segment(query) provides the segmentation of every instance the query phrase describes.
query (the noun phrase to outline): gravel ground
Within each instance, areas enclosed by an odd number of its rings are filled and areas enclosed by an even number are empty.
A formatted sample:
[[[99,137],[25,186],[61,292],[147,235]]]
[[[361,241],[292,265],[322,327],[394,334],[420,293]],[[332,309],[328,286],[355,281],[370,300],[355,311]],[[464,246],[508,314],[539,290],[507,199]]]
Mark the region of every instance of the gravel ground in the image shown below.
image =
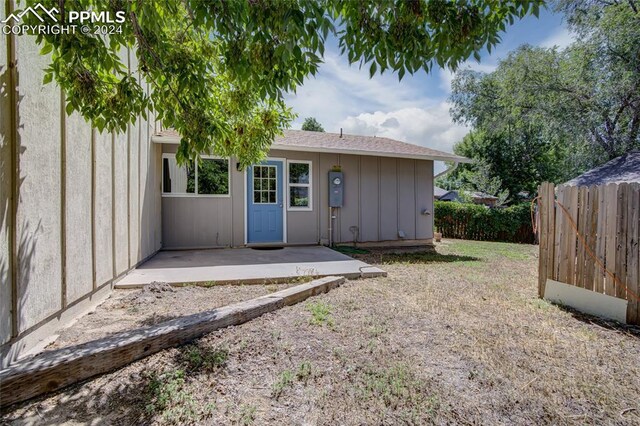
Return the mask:
[[[438,253],[393,254],[383,251],[357,255],[388,270],[389,277],[348,282],[340,288],[240,325],[212,333],[192,344],[167,350],[95,379],[13,408],[2,418],[6,423],[49,424],[341,424],[350,425],[373,424],[640,424],[640,330],[583,316],[536,299],[536,246],[449,240],[437,248]]]

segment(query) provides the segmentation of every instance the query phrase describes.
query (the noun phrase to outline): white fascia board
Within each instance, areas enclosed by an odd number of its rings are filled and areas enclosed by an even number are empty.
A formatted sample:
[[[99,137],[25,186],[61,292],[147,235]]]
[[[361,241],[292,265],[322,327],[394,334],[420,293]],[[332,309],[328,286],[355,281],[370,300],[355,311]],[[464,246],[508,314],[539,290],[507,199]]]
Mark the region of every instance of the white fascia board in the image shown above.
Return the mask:
[[[182,137],[176,136],[166,136],[152,135],[151,140],[153,143],[162,144],[180,144],[181,138]]]

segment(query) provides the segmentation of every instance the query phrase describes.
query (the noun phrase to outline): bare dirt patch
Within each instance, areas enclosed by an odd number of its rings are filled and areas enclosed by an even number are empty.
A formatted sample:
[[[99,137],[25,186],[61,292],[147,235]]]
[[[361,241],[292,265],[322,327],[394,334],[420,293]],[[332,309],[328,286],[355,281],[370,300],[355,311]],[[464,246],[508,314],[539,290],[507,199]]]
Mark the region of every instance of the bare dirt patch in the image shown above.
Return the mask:
[[[634,425],[640,423],[640,330],[597,320],[549,304],[536,298],[536,247],[524,245],[451,241],[439,246],[436,253],[367,253],[389,273],[388,277],[346,282],[342,287],[302,303],[263,316],[248,323],[214,332],[190,345],[164,351],[122,369],[12,409],[4,418],[7,423],[208,424],[607,424]]]
[[[140,289],[126,290],[115,289],[107,300],[91,313],[78,319],[73,325],[63,330],[57,340],[47,347],[47,350],[70,346],[105,337],[118,332],[157,324],[177,317],[201,312],[257,297],[286,288],[295,284],[239,285],[221,285],[173,287],[165,283],[154,282]]]

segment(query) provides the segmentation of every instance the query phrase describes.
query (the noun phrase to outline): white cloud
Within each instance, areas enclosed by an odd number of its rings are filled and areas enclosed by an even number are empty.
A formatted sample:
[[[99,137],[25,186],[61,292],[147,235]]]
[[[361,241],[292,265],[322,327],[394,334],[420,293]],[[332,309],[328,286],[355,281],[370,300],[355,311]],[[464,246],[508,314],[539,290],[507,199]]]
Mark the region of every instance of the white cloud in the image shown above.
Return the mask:
[[[340,123],[346,133],[374,136],[386,137],[447,152],[452,152],[454,144],[463,138],[468,132],[470,128],[453,123],[449,113],[450,104],[443,102],[427,107],[409,107],[387,112],[378,111],[373,113],[364,113],[348,117]],[[439,171],[444,167],[440,166]]]
[[[487,63],[479,63],[475,61],[467,61],[460,65],[459,70],[463,70],[470,69],[476,71],[487,73],[490,73],[496,70],[497,66],[497,62]],[[451,91],[451,84],[455,76],[455,72],[448,69],[439,69],[440,84],[440,88],[448,93],[452,92]]]
[[[539,43],[539,46],[547,48],[551,48],[556,47],[561,50],[565,48],[575,41],[575,36],[571,34],[567,28],[563,26],[563,27],[543,40],[543,41]]]
[[[344,58],[328,51],[325,60],[316,78],[309,79],[298,89],[297,93],[288,96],[287,102],[299,115],[294,126],[299,128],[305,117],[312,116],[318,119],[327,131],[338,132],[340,126],[340,122],[351,115],[382,110],[392,110],[423,105],[432,101],[418,94],[406,77],[401,83],[395,74],[387,73],[370,78],[366,68],[359,69],[357,65],[349,66]],[[417,77],[413,77],[412,82],[416,82]]]
[[[443,99],[450,90],[450,83],[445,90],[438,90],[437,86],[445,71],[429,76],[423,74],[405,77],[402,82],[398,81],[397,75],[389,73],[369,79],[368,69],[348,65],[345,59],[332,52],[328,52],[316,78],[309,79],[297,92],[287,98],[287,102],[299,115],[293,127],[299,129],[305,117],[311,116],[316,118],[328,132],[339,132],[341,127],[345,133],[383,136],[452,153],[454,143],[462,139],[468,131],[466,127],[454,124],[449,115],[449,104]],[[490,71],[490,65],[474,64],[467,65],[475,69]],[[433,95],[429,92],[438,92]],[[437,165],[438,170],[443,168]]]
[[[469,130],[466,126],[453,123],[449,113],[450,104],[444,102],[425,108],[412,107],[386,112],[379,111],[372,113],[364,113],[347,117],[340,124],[346,133],[385,137],[449,152],[452,151],[454,143],[460,141]],[[394,123],[390,127],[389,123]]]

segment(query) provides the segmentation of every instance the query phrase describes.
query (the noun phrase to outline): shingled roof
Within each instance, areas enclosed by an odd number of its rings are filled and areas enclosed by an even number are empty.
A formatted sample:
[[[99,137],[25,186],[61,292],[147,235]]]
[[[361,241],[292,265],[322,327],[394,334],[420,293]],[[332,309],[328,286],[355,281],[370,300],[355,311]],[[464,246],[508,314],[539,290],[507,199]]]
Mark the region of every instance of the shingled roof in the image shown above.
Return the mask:
[[[599,185],[611,183],[636,182],[640,182],[640,150],[635,150],[629,152],[583,174],[565,183],[564,185],[575,186],[586,186]]]
[[[354,135],[296,130],[284,130],[284,136],[276,137],[271,149],[296,151],[319,152],[361,155],[444,161],[471,162],[467,158],[421,146],[382,137]],[[173,130],[165,130],[154,135],[152,140],[157,143],[178,143],[181,137]]]

